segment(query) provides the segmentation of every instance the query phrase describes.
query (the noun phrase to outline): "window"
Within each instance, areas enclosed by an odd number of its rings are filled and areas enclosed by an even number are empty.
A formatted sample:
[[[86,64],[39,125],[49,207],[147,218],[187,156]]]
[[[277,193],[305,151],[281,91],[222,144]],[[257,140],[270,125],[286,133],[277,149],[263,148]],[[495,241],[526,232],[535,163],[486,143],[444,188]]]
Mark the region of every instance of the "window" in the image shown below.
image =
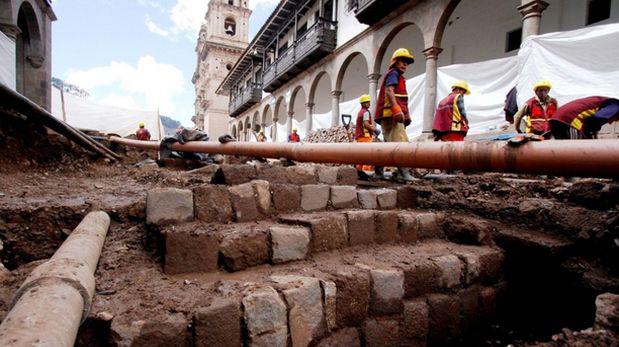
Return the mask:
[[[610,18],[611,0],[589,0],[588,5],[587,16],[587,20],[586,25],[593,24],[604,20]]]
[[[225,19],[224,24],[225,33],[230,36],[234,36],[236,32],[236,24],[234,19],[229,17]]]
[[[519,28],[514,30],[507,33],[506,48],[506,52],[510,52],[519,49],[522,41],[522,28]]]

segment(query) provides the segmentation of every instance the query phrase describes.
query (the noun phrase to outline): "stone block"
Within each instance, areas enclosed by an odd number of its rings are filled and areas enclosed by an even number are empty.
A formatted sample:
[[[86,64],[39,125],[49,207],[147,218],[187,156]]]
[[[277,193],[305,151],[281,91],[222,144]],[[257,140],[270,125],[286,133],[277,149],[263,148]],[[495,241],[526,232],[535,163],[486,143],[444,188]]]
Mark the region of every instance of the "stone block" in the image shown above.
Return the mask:
[[[480,268],[479,273],[479,277],[482,283],[486,284],[490,284],[496,282],[501,276],[504,259],[504,255],[502,251],[495,249],[488,248],[484,248],[479,255]]]
[[[460,332],[460,308],[459,301],[454,297],[442,294],[433,294],[428,297],[427,301],[429,309],[429,325],[428,344],[438,346],[454,345]]]
[[[420,259],[411,263],[410,265],[403,268],[405,279],[404,283],[405,293],[405,297],[412,298],[436,292],[439,286],[439,279],[441,275],[441,270],[435,263],[428,259]]]
[[[271,279],[278,283],[287,286],[282,290],[288,309],[289,326],[292,345],[305,347],[319,340],[326,332],[326,324],[323,311],[322,296],[322,291],[319,280],[315,278],[298,276],[272,276]]]
[[[321,165],[317,166],[317,170],[318,182],[324,184],[333,185],[337,183],[338,179],[338,174],[339,168],[337,167],[327,166]]]
[[[357,192],[357,196],[360,207],[364,209],[377,209],[378,205],[377,198],[374,190],[358,190]]]
[[[404,303],[403,319],[402,324],[402,338],[406,341],[406,345],[417,346],[426,346],[429,322],[429,310],[425,299],[417,299],[412,301],[408,301]]]
[[[163,319],[141,321],[137,324],[139,328],[139,332],[128,345],[138,347],[190,346],[191,342],[191,335],[187,328],[189,322],[185,318],[183,314],[178,313],[169,315]]]
[[[478,300],[479,308],[479,319],[482,325],[486,325],[493,321],[495,317],[497,305],[497,299],[496,290],[492,287],[484,287],[479,290],[479,302]]]
[[[242,301],[244,309],[244,319],[250,346],[286,346],[288,333],[287,318],[287,308],[277,292],[271,287],[262,287],[254,290],[245,296]]]
[[[326,185],[302,185],[301,188],[301,209],[304,211],[313,211],[324,210],[327,206],[329,198],[330,191],[330,187]]]
[[[491,238],[493,227],[489,222],[478,218],[459,215],[453,215],[445,218],[445,219],[442,223],[442,229],[449,240],[462,244],[482,245],[491,243]]]
[[[206,222],[216,222],[225,223],[232,220],[232,206],[228,189],[228,187],[220,185],[209,185],[200,186],[193,189],[195,209],[197,219]]]
[[[341,185],[350,185],[355,186],[357,183],[357,171],[355,167],[349,166],[340,166],[338,170],[337,179],[337,183]]]
[[[242,344],[241,337],[241,316],[240,303],[233,299],[218,299],[214,300],[209,307],[199,308],[194,315],[195,347],[199,347],[222,346],[237,347]]]
[[[611,293],[604,293],[596,297],[595,304],[596,308],[594,329],[606,329],[615,333],[619,333],[619,295]]]
[[[423,239],[430,238],[443,238],[443,233],[440,227],[439,221],[440,217],[435,213],[421,213],[417,215],[419,227],[419,237]]]
[[[240,230],[235,232],[227,233],[224,237],[220,246],[220,250],[223,262],[226,268],[231,271],[238,271],[258,265],[267,263],[269,259],[269,246],[267,233],[263,230]],[[238,226],[239,228],[250,229],[250,226]]]
[[[397,202],[396,206],[401,209],[409,209],[417,207],[417,190],[412,187],[407,185],[403,186],[397,188]]]
[[[232,202],[235,220],[238,222],[243,222],[254,221],[258,218],[259,214],[253,187],[252,187],[251,183],[246,183],[230,187],[229,186],[229,191]]]
[[[330,198],[331,204],[336,209],[357,207],[358,205],[357,194],[356,187],[352,186],[331,186],[330,194]]]
[[[219,241],[217,235],[211,231],[204,230],[194,225],[165,230],[165,247],[164,270],[166,274],[175,274],[197,272],[206,272],[218,270],[218,265]]]
[[[379,189],[375,191],[378,207],[383,210],[392,209],[396,207],[397,199],[397,191],[390,189]]]
[[[363,327],[364,340],[367,347],[381,347],[400,346],[400,327],[397,320],[389,317],[378,317],[376,318],[371,318],[365,321]]]
[[[461,319],[460,326],[460,330],[463,336],[472,336],[479,328],[479,288],[476,286],[472,286],[460,291],[457,295],[460,301],[460,315]]]
[[[334,333],[330,336],[321,340],[316,347],[360,347],[361,344],[358,332],[356,328],[343,328]]]
[[[344,214],[334,213],[330,213],[311,221],[311,235],[312,251],[317,252],[327,251],[346,247],[348,242],[347,219]]]
[[[402,212],[398,214],[399,226],[399,233],[402,241],[413,244],[419,241],[419,222],[417,218],[417,214],[410,212]]]
[[[291,166],[286,168],[287,171],[288,183],[298,185],[313,185],[317,183],[316,168],[313,166],[297,165],[299,166]]]
[[[349,243],[351,246],[363,244],[369,244],[375,241],[375,216],[374,211],[350,211],[346,213],[348,220]]]
[[[480,262],[479,255],[472,252],[462,251],[457,251],[453,253],[459,257],[464,264],[463,275],[464,273],[464,284],[471,284],[478,279],[480,271]]]
[[[337,295],[336,304],[337,308],[336,317],[338,327],[342,327],[359,325],[365,320],[367,316],[370,298],[370,283],[369,272],[359,270],[357,271],[339,271],[333,276],[333,280],[336,284],[337,288]]]
[[[283,263],[291,261],[305,259],[308,253],[310,238],[310,229],[305,227],[283,226],[273,226],[269,229],[271,244],[272,263]]]
[[[247,183],[257,178],[257,174],[255,166],[251,165],[243,164],[223,164],[219,168],[212,178],[211,182],[215,184],[236,185]]]
[[[460,285],[460,281],[462,273],[462,263],[458,257],[454,255],[442,255],[444,256],[435,257],[432,259],[435,263],[441,270],[441,274],[439,278],[439,284],[441,288],[448,289],[454,288]]]
[[[335,282],[327,280],[320,280],[321,287],[322,291],[323,305],[325,316],[326,326],[329,331],[336,329],[337,325],[337,287]]]
[[[174,188],[160,188],[147,191],[147,196],[146,211],[147,223],[157,225],[164,225],[188,221],[192,221],[194,217],[194,209],[193,194],[191,190],[178,189]]]
[[[281,166],[275,166],[267,164],[260,164],[256,166],[257,176],[259,180],[263,180],[267,181],[272,184],[277,183],[288,183],[288,172],[286,168]]]
[[[391,269],[371,269],[370,273],[372,289],[371,292],[371,304],[370,308],[373,313],[378,315],[398,313],[402,311],[403,307],[404,287],[404,275],[401,270]]]
[[[288,184],[281,184],[277,183],[275,184],[271,184],[272,196],[274,208],[279,212],[286,212],[295,211],[299,210],[301,203],[301,191],[299,186]]]
[[[269,182],[264,180],[255,180],[251,182],[253,188],[258,210],[262,215],[269,215],[271,212],[272,200]]]
[[[375,211],[375,228],[376,232],[375,237],[376,242],[380,243],[384,243],[399,242],[401,238],[400,237],[398,228],[399,228],[398,212],[394,211]]]

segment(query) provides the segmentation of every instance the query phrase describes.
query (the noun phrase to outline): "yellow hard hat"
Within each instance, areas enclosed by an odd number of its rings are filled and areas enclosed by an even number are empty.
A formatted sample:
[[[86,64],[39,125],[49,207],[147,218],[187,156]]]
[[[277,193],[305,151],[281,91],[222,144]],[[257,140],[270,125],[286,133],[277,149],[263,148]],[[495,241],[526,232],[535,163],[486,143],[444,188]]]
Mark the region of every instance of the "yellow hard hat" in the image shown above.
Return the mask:
[[[293,126],[292,131],[297,131],[298,130],[295,126],[294,128]]]
[[[470,89],[468,83],[464,81],[457,81],[451,86],[452,90],[455,88],[461,88],[465,90],[466,91],[465,94],[468,95],[470,94]]]
[[[370,96],[371,95],[366,94],[362,95],[359,99],[360,104],[361,103],[370,102],[371,100]]]
[[[551,83],[547,80],[542,80],[538,82],[534,85],[534,91],[535,91],[539,88],[544,87],[549,89],[553,88],[552,87]]]
[[[393,54],[391,60],[391,64],[392,64],[398,59],[402,59],[406,61],[410,64],[414,63],[414,56],[410,53],[408,49],[404,48],[398,48]]]
[[[144,127],[145,125],[145,123],[141,121],[141,122],[138,123],[139,128],[140,127]]]

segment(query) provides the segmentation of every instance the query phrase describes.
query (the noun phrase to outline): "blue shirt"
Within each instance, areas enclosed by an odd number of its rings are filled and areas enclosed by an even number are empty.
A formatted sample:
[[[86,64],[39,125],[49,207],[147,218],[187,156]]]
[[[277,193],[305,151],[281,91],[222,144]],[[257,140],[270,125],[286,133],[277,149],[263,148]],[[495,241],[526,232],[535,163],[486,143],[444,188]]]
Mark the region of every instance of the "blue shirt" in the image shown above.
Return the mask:
[[[395,69],[391,69],[386,76],[385,81],[385,86],[396,86],[399,84],[399,80],[400,76],[399,70]]]

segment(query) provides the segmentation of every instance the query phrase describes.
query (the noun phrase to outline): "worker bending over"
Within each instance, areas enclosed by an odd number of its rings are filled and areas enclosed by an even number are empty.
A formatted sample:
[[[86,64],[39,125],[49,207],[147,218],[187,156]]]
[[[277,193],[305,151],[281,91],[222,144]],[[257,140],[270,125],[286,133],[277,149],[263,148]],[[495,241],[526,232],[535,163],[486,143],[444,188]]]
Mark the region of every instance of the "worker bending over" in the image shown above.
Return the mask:
[[[440,101],[436,111],[432,130],[435,141],[463,141],[469,129],[468,122],[464,105],[464,95],[470,95],[470,89],[466,81],[458,81],[452,85],[452,91],[447,97]]]
[[[517,132],[522,133],[520,126],[523,118],[525,119],[526,125],[525,132],[539,135],[543,135],[547,138],[550,138],[550,128],[549,121],[555,113],[558,107],[557,100],[549,96],[549,92],[552,87],[549,81],[543,80],[534,85],[535,96],[528,100],[522,108],[518,111],[514,117],[515,128]]]
[[[145,123],[143,122],[139,122],[139,128],[136,132],[137,141],[138,140],[143,141],[147,141],[151,139],[151,135],[149,131],[145,128]]]
[[[414,63],[414,56],[405,48],[399,48],[393,53],[388,70],[385,75],[379,93],[376,107],[375,118],[376,123],[381,125],[385,142],[408,142],[408,137],[405,129],[411,122],[408,106],[408,94],[406,88],[406,80],[403,76],[409,64]],[[406,181],[412,181],[413,178],[408,169],[402,168],[398,168],[398,177]]]
[[[554,114],[550,120],[550,128],[555,139],[594,139],[603,125],[612,123],[619,120],[619,99],[598,96],[593,96],[574,100],[560,107]]]

